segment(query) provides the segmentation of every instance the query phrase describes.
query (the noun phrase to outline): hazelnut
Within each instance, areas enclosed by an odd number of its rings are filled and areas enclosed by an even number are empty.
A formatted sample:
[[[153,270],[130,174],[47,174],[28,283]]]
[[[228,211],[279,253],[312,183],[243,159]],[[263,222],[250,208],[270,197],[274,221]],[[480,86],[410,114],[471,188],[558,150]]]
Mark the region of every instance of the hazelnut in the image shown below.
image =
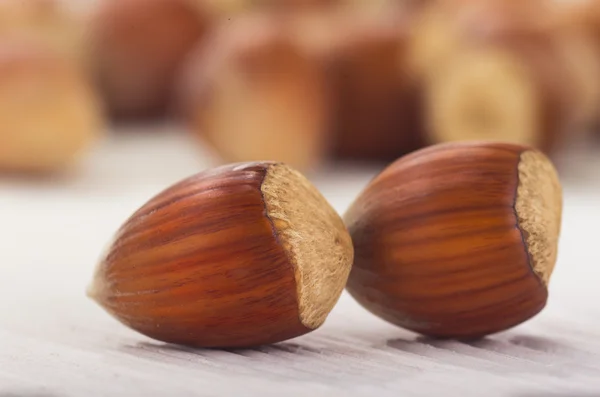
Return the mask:
[[[164,115],[176,74],[183,60],[196,43],[205,35],[210,24],[207,15],[186,0],[106,0],[100,4],[92,18],[90,31],[91,49],[98,81],[109,108],[114,116],[120,118],[151,117]]]
[[[531,318],[544,308],[548,295],[548,285],[556,260],[562,212],[562,193],[557,173],[548,158],[540,152],[523,146],[501,143],[466,142],[439,144],[410,154],[390,165],[370,183],[351,206],[344,218],[354,243],[355,259],[347,289],[360,304],[381,318],[406,329],[432,337],[467,339],[480,337],[508,329]]]
[[[348,19],[347,24],[340,26],[342,32],[337,35],[338,42],[329,53],[331,74],[334,96],[333,133],[331,149],[333,156],[341,159],[379,161],[390,161],[419,148],[423,145],[421,127],[422,121],[419,96],[421,89],[412,78],[408,70],[403,68],[410,25],[407,21],[408,13],[391,11],[385,14],[360,14]]]
[[[300,173],[281,163],[261,162],[228,165],[201,173],[177,184],[161,193],[139,209],[121,228],[100,263],[88,294],[121,322],[139,332],[160,341],[200,347],[244,347],[273,343],[302,335],[317,328],[323,323],[344,289],[353,256],[351,240],[340,217],[317,190]]]
[[[40,173],[62,169],[75,162],[101,133],[103,126],[102,110],[98,100],[89,82],[78,65],[48,48],[27,42],[15,42],[0,42],[0,169],[7,171]]]
[[[178,95],[184,115],[193,132],[212,147],[224,162],[256,161],[267,160],[281,161],[304,171],[315,168],[325,155],[327,149],[330,108],[326,76],[320,64],[294,40],[282,20],[270,15],[247,15],[230,19],[216,30],[214,39],[197,49],[186,65],[178,85],[182,89]]]
[[[334,8],[315,12],[307,11],[288,16],[284,21],[298,44],[327,71],[331,102],[330,131],[328,154],[337,159],[367,161],[388,161],[420,147],[422,143],[420,104],[418,96],[420,89],[403,66],[409,27],[408,21],[413,10],[387,5],[384,12],[380,3],[378,11],[362,8],[362,3],[346,7]]]
[[[415,74],[424,79],[424,111],[427,115],[426,126],[430,143],[469,140],[504,141],[536,147],[550,153],[560,146],[578,117],[579,108],[577,84],[560,43],[560,36],[553,27],[554,14],[547,1],[518,2],[513,0],[456,0],[452,1],[432,3],[417,22],[410,52],[410,62]],[[555,76],[565,76],[559,80]]]

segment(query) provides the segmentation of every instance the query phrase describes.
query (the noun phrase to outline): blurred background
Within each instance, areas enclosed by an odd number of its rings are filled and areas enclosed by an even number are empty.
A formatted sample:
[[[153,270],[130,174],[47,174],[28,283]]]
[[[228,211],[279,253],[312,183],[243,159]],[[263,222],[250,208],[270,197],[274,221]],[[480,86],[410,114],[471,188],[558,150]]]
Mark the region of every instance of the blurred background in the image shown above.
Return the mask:
[[[600,3],[596,1],[502,0],[5,0],[0,3],[0,173],[11,178],[84,180],[90,158],[104,156],[108,164],[113,151],[127,150],[133,159],[121,167],[135,167],[135,158],[161,157],[161,151],[146,151],[144,142],[163,141],[166,149],[172,139],[184,140],[204,165],[253,160],[284,161],[309,174],[318,175],[324,168],[354,165],[379,168],[407,153],[437,143],[462,140],[500,140],[538,147],[557,161],[572,147],[596,147],[600,138]],[[167,161],[161,165],[164,170],[174,166]]]

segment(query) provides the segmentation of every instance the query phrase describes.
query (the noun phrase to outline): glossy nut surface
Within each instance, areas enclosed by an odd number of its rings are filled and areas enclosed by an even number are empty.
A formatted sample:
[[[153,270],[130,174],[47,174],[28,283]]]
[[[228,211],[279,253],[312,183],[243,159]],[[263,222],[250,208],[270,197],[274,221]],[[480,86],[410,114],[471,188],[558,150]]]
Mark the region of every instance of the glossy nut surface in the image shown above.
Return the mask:
[[[387,321],[416,332],[433,337],[474,338],[508,329],[532,317],[542,310],[548,297],[547,287],[556,259],[562,208],[562,193],[556,171],[546,157],[539,152],[522,146],[492,143],[457,143],[437,145],[414,153],[395,162],[374,179],[353,204],[344,217],[355,246],[355,262],[349,279],[348,290],[364,307]]]
[[[110,313],[126,325],[150,337],[161,341],[201,347],[242,347],[273,343],[299,336],[319,327],[337,301],[346,283],[352,260],[353,252],[350,238],[341,219],[314,187],[298,172],[281,163],[245,163],[225,166],[204,172],[171,187],[148,202],[123,225],[98,267],[88,294]]]

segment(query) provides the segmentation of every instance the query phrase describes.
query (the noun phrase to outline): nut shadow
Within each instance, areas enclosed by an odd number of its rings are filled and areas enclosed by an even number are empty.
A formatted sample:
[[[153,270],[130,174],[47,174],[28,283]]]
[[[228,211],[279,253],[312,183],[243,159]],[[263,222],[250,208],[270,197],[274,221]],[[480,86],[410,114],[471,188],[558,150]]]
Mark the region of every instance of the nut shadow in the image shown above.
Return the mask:
[[[401,332],[401,336],[384,339],[384,345],[394,349],[411,353],[422,350],[424,346],[451,351],[455,350],[457,344],[497,353],[511,354],[510,348],[523,348],[541,353],[552,354],[559,352],[572,351],[575,355],[578,351],[569,346],[549,338],[530,335],[517,335],[499,338],[492,336],[473,339],[460,339],[436,338]],[[249,348],[199,348],[161,342],[146,341],[123,347],[128,350],[143,350],[155,353],[183,353],[203,356],[215,352],[224,352],[246,357],[259,353],[281,352],[300,355],[309,354],[327,355],[328,348],[317,348],[290,341],[286,341],[273,344],[260,345]],[[372,346],[382,346],[373,340]]]
[[[243,364],[255,362],[267,369],[281,368],[282,363],[289,363],[286,373],[276,370],[271,372],[277,376],[292,377],[296,379],[311,379],[316,382],[327,383],[345,376],[356,376],[368,383],[375,380],[382,383],[396,381],[400,378],[407,379],[422,371],[418,366],[402,362],[402,359],[382,350],[382,345],[364,344],[357,346],[337,340],[330,347],[325,340],[319,340],[316,347],[307,340],[308,346],[300,341],[286,341],[270,345],[264,345],[246,349],[220,349],[194,348],[151,341],[141,342],[123,347],[125,352],[147,360],[158,360],[175,364],[180,363],[231,367],[235,365],[257,369],[254,365]],[[345,367],[344,371],[337,371],[341,367]]]
[[[529,335],[516,335],[508,339],[509,343],[515,346],[527,348],[533,350],[544,353],[554,353],[560,351],[566,351],[571,350],[575,351],[572,347],[556,341],[549,338]]]
[[[457,361],[453,358],[456,354],[485,362],[495,363],[510,370],[515,370],[554,376],[568,375],[564,368],[547,367],[547,363],[555,361],[558,352],[561,357],[566,355],[568,360],[581,355],[581,352],[574,348],[558,342],[550,338],[526,335],[507,335],[493,335],[476,339],[464,340],[435,338],[423,336],[416,336],[413,340],[397,339],[391,339],[386,342],[387,346],[404,352],[441,360],[451,364],[461,363],[466,368],[471,368],[474,363],[470,360],[464,361]],[[506,366],[506,359],[512,358],[522,360],[520,365]],[[495,359],[496,355],[500,361]]]
[[[381,382],[395,381],[400,376],[406,377],[411,375],[397,368],[387,367],[383,371],[381,365],[373,365],[373,360],[366,359],[362,361],[361,352],[351,348],[347,351],[342,352],[334,347],[330,348],[318,348],[306,346],[293,342],[281,342],[277,344],[259,346],[247,349],[240,349],[192,348],[184,346],[150,342],[142,342],[126,347],[126,352],[146,360],[166,362],[172,364],[184,364],[221,370],[225,369],[249,376],[273,377],[277,379],[293,379],[297,381],[309,381],[324,384],[329,384],[347,376],[361,377],[366,382],[376,379]],[[350,362],[344,371],[337,371],[340,367],[344,366]]]
[[[413,353],[417,350],[419,350],[424,346],[434,347],[439,349],[452,350],[452,346],[458,343],[467,345],[474,343],[480,342],[484,339],[473,340],[461,340],[446,338],[438,338],[416,335],[414,337],[409,339],[405,338],[399,338],[389,339],[386,341],[386,345],[395,349],[408,352]]]
[[[223,352],[245,357],[251,356],[257,353],[267,353],[276,351],[297,354],[323,354],[327,350],[313,348],[292,342],[281,342],[276,344],[266,345],[261,345],[250,348],[198,348],[160,342],[140,342],[135,345],[126,347],[129,349],[140,349],[156,353],[166,352],[191,354],[201,356],[216,352]]]
[[[423,336],[416,336],[412,342],[430,346],[442,349],[449,349],[457,344],[457,343],[492,352],[496,352],[501,348],[505,349],[510,346],[521,347],[543,353],[554,353],[558,351],[573,350],[570,346],[560,343],[550,338],[531,335],[517,335],[501,338],[492,335],[480,338],[464,339],[438,338]],[[401,349],[407,346],[406,343],[412,343],[404,339],[391,339],[386,342],[388,346]]]

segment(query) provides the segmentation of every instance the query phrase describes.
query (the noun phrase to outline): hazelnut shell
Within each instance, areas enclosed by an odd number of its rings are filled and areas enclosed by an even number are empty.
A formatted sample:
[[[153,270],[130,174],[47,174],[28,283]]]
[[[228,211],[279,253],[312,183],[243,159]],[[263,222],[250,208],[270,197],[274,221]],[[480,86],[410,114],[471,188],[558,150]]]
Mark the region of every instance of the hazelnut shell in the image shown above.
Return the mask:
[[[432,337],[468,339],[480,337],[508,329],[530,319],[544,308],[548,297],[548,284],[556,259],[562,209],[562,195],[557,173],[545,155],[531,148],[510,144],[469,142],[436,145],[416,152],[398,160],[387,168],[370,183],[349,209],[344,218],[354,243],[355,259],[347,288],[351,295],[368,310],[393,324]]]
[[[177,184],[161,193],[139,209],[121,228],[99,264],[88,294],[105,309],[124,324],[150,337],[161,341],[199,347],[245,347],[273,343],[296,337],[316,329],[323,323],[344,289],[353,256],[351,240],[340,217],[313,186],[298,172],[281,163],[244,163],[224,166],[198,174]]]

